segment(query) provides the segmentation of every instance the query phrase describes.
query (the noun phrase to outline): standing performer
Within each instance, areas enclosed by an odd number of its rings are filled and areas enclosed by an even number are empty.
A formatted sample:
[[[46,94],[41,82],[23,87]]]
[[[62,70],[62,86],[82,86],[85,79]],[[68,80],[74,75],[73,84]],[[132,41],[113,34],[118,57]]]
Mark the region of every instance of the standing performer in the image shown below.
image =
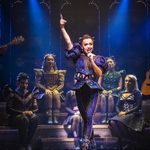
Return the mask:
[[[99,91],[103,91],[101,87],[96,80],[97,79],[96,77],[100,78],[105,71],[107,67],[107,63],[104,57],[100,56],[96,56],[96,55],[91,52],[93,52],[94,42],[93,37],[87,34],[83,35],[80,39],[79,37],[79,43],[73,44],[65,28],[65,24],[67,21],[63,19],[62,15],[61,14],[60,25],[61,31],[67,45],[66,57],[74,62],[76,66],[76,71],[75,78],[76,82],[73,87],[73,91],[74,89],[76,93],[77,103],[78,107],[83,120],[84,125],[83,130],[83,138],[82,149],[86,150],[87,149],[91,148],[92,149],[96,149],[96,145],[93,138],[93,117],[95,110],[97,102],[98,96]]]

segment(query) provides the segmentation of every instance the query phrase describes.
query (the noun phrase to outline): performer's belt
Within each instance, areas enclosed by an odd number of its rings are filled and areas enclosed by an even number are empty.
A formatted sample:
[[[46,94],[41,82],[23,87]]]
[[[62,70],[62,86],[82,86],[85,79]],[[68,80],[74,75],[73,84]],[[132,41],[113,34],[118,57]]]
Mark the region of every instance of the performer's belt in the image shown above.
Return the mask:
[[[94,78],[94,75],[92,74],[87,75],[82,73],[76,73],[75,78],[78,79],[87,79],[85,80],[90,79]]]

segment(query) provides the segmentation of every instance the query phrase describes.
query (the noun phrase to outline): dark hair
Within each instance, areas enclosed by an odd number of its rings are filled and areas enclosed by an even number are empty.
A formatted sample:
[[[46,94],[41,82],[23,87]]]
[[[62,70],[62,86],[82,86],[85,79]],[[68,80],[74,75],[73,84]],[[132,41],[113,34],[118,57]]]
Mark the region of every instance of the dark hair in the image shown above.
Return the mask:
[[[92,39],[93,43],[94,41],[94,37],[93,37],[88,34],[85,34],[81,37],[79,37],[79,44],[82,44],[82,41],[85,39]]]
[[[55,60],[55,55],[50,53],[44,55],[44,60],[46,60],[48,56],[52,56]]]
[[[114,61],[115,65],[116,64],[116,60],[114,56],[109,56],[111,57],[106,57],[106,60],[110,59]]]
[[[58,70],[57,69],[56,63],[55,56],[56,55],[49,53],[45,55],[43,59],[44,59],[42,63],[42,68],[45,72],[47,69],[47,67],[46,60],[48,56],[52,56],[53,57],[55,62],[54,66],[54,70]]]
[[[24,72],[20,72],[18,75],[16,80],[19,82],[22,80],[29,80],[29,76],[25,73]]]

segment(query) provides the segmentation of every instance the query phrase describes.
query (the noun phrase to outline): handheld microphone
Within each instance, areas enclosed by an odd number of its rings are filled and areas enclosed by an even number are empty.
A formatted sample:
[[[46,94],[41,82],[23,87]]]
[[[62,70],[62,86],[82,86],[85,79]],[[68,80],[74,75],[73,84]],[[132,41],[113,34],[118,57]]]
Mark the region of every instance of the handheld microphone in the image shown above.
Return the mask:
[[[92,55],[91,51],[90,53],[87,54],[88,57],[91,57]]]

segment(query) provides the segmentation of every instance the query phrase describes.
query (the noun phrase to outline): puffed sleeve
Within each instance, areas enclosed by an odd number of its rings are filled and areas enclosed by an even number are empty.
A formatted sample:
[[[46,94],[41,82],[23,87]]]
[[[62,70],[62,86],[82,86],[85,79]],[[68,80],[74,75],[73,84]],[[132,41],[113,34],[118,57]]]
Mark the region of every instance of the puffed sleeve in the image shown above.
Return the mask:
[[[42,81],[43,77],[43,73],[44,73],[43,69],[40,69],[34,68],[35,78],[35,85],[41,89],[39,90],[43,90],[43,92],[44,92],[46,88]]]
[[[36,99],[33,99],[32,104],[33,102],[32,106],[32,110],[35,114],[38,110],[38,104]]]
[[[56,88],[59,92],[60,91],[63,89],[64,85],[65,78],[66,70],[59,70],[59,74],[58,72],[59,78],[58,87]]]
[[[82,49],[79,43],[74,43],[73,46],[74,47],[70,50],[66,50],[66,53],[65,54],[67,59],[71,59],[75,61],[77,59],[78,59],[82,52]]]
[[[107,71],[108,67],[108,65],[105,57],[97,55],[95,59],[95,64],[99,67],[100,67],[103,73],[105,73]]]

